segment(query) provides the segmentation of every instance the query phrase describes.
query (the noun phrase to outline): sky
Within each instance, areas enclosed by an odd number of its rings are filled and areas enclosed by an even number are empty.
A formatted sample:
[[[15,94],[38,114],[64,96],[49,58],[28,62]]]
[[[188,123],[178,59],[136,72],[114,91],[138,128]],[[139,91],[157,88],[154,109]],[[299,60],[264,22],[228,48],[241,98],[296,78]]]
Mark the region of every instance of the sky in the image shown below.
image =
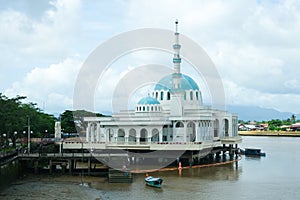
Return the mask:
[[[9,97],[20,95],[27,96],[27,100],[35,103],[46,112],[57,115],[67,109],[73,109],[73,97],[74,89],[78,75],[84,63],[90,54],[101,44],[113,37],[128,31],[144,28],[150,28],[174,30],[174,22],[177,18],[180,24],[179,31],[200,45],[211,59],[219,73],[224,87],[227,105],[256,106],[275,109],[282,112],[300,113],[300,81],[299,77],[300,71],[300,1],[294,0],[281,1],[277,0],[270,1],[234,0],[181,1],[171,0],[126,0],[99,1],[93,0],[86,1],[74,0],[16,0],[10,1],[0,0],[0,46],[1,50],[0,61],[0,92]],[[111,100],[113,91],[119,80],[137,66],[149,63],[161,63],[172,66],[172,54],[145,51],[127,55],[116,61],[107,69],[105,81],[99,81],[95,97],[96,111],[104,113],[112,110]],[[204,101],[209,102],[209,94],[203,82],[193,75],[193,71],[187,70],[186,73],[196,80],[202,90]],[[135,92],[132,97],[129,107],[151,89],[147,88]]]

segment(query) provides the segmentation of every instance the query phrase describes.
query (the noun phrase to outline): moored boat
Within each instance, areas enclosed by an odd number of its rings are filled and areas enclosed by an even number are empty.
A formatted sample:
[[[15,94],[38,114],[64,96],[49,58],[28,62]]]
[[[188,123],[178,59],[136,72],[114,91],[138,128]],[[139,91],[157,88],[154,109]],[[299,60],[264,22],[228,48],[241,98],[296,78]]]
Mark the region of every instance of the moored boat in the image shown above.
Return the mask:
[[[266,156],[266,153],[262,152],[261,153],[261,149],[255,148],[245,148],[245,150],[241,149],[240,150],[241,154],[243,154],[247,156]]]
[[[153,176],[149,176],[145,178],[146,185],[154,187],[156,187],[160,188],[163,181],[163,179],[159,178],[151,177]]]

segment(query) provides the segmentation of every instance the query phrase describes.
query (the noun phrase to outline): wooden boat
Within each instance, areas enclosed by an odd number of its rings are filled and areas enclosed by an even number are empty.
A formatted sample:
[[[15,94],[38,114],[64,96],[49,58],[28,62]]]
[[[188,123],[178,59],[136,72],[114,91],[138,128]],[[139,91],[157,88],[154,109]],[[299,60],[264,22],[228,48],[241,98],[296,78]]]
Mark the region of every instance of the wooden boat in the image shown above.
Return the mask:
[[[146,185],[154,187],[156,187],[160,188],[163,181],[161,178],[157,178],[150,176],[149,176],[145,178]]]
[[[241,149],[240,150],[241,153],[247,156],[264,156],[262,157],[266,156],[266,153],[262,152],[261,153],[261,149],[253,148],[245,148],[245,150]]]

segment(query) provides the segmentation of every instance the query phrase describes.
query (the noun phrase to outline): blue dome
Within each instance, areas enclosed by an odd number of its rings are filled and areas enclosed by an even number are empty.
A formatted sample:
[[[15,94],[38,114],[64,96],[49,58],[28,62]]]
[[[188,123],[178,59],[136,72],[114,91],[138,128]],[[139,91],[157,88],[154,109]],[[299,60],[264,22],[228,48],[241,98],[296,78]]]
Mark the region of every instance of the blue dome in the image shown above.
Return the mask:
[[[152,97],[148,96],[149,97],[145,97],[141,99],[138,103],[140,105],[146,105],[153,104],[151,105],[156,104],[160,104],[158,100]]]
[[[155,90],[173,90],[173,76],[182,76],[181,81],[181,89],[186,90],[199,90],[199,88],[196,82],[190,77],[186,75],[182,74],[171,74],[162,78],[156,85],[154,89]]]

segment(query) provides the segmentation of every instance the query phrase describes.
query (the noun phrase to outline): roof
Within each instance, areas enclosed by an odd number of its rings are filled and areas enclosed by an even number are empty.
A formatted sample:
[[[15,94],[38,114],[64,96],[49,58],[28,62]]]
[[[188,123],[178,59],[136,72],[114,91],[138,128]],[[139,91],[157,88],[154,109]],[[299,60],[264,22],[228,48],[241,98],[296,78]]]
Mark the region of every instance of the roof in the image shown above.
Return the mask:
[[[148,96],[149,97],[145,97],[141,99],[138,103],[140,105],[147,105],[160,104],[158,100],[152,97]]]
[[[173,87],[173,77],[176,76],[181,76],[181,89],[186,90],[199,90],[199,88],[196,82],[190,77],[184,74],[177,74],[173,73],[173,74],[168,75],[162,78],[156,85],[154,89],[155,90],[174,90]]]

